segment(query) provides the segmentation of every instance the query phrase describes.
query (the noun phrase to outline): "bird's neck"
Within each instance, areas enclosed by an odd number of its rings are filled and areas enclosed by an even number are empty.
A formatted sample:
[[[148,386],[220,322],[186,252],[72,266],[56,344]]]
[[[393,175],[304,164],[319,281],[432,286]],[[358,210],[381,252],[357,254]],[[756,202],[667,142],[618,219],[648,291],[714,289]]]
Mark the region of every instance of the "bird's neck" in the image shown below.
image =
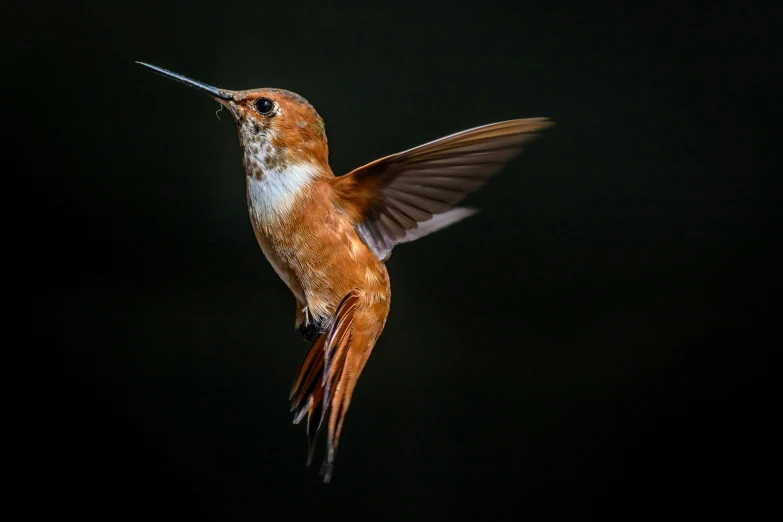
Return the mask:
[[[244,149],[244,167],[246,175],[248,204],[251,217],[256,224],[266,227],[280,222],[290,217],[291,213],[304,205],[306,200],[314,194],[318,180],[333,176],[328,168],[307,159],[281,158],[274,157],[276,151],[270,150],[263,146],[255,147],[249,146]]]

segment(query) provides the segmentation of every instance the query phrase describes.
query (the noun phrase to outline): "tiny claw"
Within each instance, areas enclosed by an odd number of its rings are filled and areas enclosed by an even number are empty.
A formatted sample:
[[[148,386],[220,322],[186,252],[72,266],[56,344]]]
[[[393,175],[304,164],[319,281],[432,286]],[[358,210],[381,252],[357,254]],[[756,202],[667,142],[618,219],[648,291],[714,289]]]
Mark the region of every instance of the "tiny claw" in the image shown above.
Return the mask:
[[[301,324],[298,329],[300,333],[308,342],[313,343],[321,332],[321,330],[318,325],[313,322],[309,322],[308,324]]]

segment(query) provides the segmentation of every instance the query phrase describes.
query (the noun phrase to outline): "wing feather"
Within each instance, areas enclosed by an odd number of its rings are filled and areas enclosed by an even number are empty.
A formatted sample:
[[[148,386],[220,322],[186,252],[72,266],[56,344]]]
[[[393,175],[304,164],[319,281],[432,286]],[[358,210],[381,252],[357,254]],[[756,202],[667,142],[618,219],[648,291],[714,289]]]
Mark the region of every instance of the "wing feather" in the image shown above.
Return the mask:
[[[351,216],[360,237],[379,259],[386,260],[396,244],[412,240],[445,227],[475,212],[471,209],[457,209],[453,206],[482,186],[533,139],[539,131],[554,124],[543,117],[500,122],[460,132],[372,162],[332,181],[335,204]],[[434,216],[445,216],[430,226],[422,226]],[[421,225],[423,230],[415,232]]]

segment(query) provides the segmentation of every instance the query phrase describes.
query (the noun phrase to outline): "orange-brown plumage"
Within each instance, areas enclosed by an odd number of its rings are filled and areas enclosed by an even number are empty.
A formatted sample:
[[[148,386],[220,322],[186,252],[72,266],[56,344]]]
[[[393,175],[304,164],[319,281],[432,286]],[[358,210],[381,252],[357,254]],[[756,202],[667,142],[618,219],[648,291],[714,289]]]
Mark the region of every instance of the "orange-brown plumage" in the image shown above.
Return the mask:
[[[453,206],[482,185],[525,146],[538,131],[553,124],[543,119],[511,120],[468,130],[375,161],[337,178],[328,164],[328,147],[323,120],[306,100],[297,94],[276,88],[236,91],[218,89],[153,66],[142,65],[208,93],[231,112],[237,125],[246,177],[249,212],[256,238],[268,261],[296,297],[296,325],[312,343],[291,389],[291,407],[297,423],[306,416],[310,463],[319,431],[326,425],[327,452],[322,473],[326,481],[330,480],[345,415],[358,379],[384,327],[390,306],[390,284],[385,262],[396,244],[414,240],[458,221],[474,211]]]

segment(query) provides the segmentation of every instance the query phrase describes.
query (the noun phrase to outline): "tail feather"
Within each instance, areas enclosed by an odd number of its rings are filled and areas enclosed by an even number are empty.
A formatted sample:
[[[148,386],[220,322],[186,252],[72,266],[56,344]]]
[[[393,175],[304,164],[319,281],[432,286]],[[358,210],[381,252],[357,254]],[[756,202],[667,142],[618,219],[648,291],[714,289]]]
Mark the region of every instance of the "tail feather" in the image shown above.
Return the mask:
[[[321,370],[313,371],[314,366],[323,365],[323,359],[318,356],[319,351],[323,350],[323,344],[325,340],[323,336],[319,336],[315,341],[306,355],[300,366],[300,370],[289,394],[289,398],[293,410],[296,403],[295,396],[299,395],[305,386],[304,382],[309,376],[318,374]]]
[[[342,372],[342,365],[350,344],[353,324],[353,316],[359,301],[358,295],[351,293],[346,296],[336,310],[335,318],[327,338],[324,350],[324,365],[322,377],[322,384],[324,388],[323,402],[324,406],[324,414],[329,403],[332,384],[336,382],[335,377],[339,377]]]
[[[358,377],[362,370],[369,354],[358,350],[348,353],[342,369],[343,378],[339,379],[331,405],[331,409],[328,427],[329,436],[327,440],[327,454],[322,466],[321,471],[325,482],[329,482],[332,475],[338,444],[344,421]],[[358,346],[367,345],[368,340],[363,336],[357,336],[354,340]]]
[[[293,386],[289,397],[291,405],[291,410],[294,414],[294,423],[297,424],[301,421],[305,414],[309,412],[313,401],[313,396],[318,393],[321,381],[320,376],[323,370],[324,364],[324,358],[319,356],[323,349],[325,340],[324,336],[320,336],[312,346],[301,365],[299,374]]]
[[[325,482],[330,482],[338,443],[344,419],[354,387],[371,348],[365,333],[357,335],[355,331],[354,319],[361,300],[357,293],[349,293],[337,308],[330,330],[317,338],[304,359],[290,393],[291,409],[294,414],[294,423],[298,424],[307,414],[308,459],[307,464],[311,463],[323,423],[328,412],[329,418],[327,433],[327,451],[321,473]]]

